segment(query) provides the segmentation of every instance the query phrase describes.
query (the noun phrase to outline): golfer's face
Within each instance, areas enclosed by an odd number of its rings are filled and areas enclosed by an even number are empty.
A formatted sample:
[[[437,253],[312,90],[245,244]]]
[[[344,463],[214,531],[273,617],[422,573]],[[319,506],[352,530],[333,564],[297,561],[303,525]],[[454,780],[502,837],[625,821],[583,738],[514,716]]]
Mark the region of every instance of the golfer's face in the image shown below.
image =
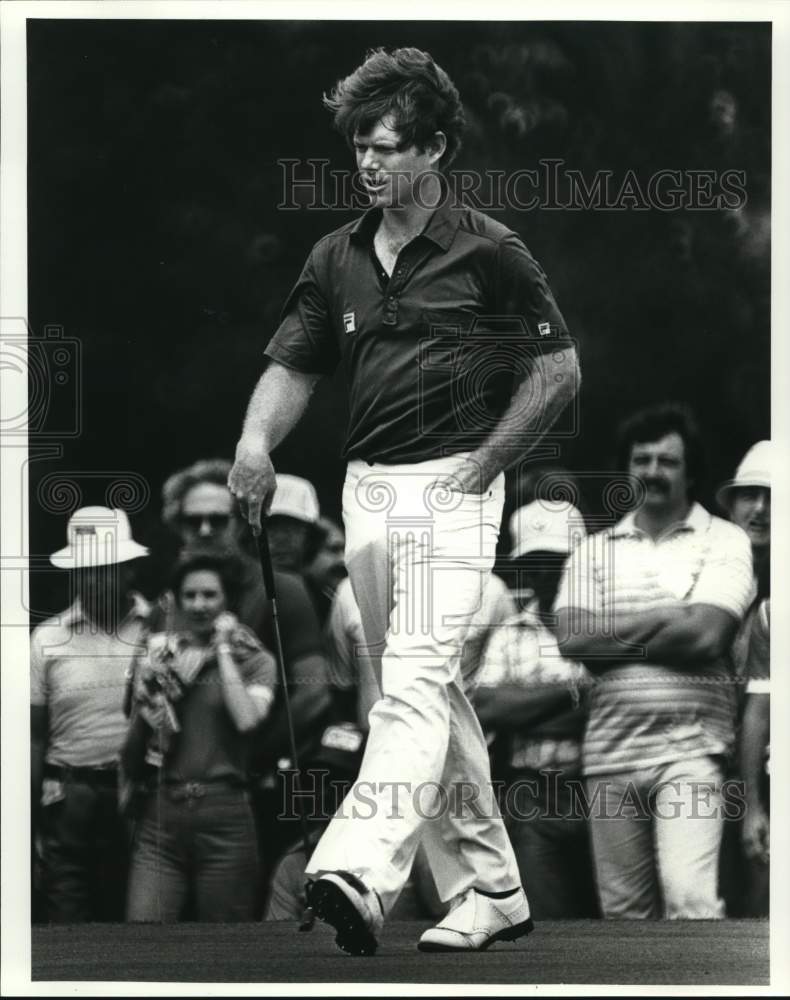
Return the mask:
[[[356,160],[362,186],[371,199],[372,207],[404,207],[413,203],[419,192],[420,176],[435,169],[434,161],[438,159],[427,150],[422,152],[413,146],[405,146],[400,133],[392,127],[392,122],[386,117],[366,132],[357,132],[354,136],[354,145]]]

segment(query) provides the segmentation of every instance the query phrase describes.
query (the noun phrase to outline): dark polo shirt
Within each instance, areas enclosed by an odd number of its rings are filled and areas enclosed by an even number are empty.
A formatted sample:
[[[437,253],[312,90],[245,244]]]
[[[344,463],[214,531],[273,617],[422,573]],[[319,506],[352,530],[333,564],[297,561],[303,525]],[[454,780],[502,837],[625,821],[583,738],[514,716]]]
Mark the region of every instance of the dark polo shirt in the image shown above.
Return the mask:
[[[342,362],[349,387],[350,413],[343,456],[387,463],[412,463],[476,448],[491,432],[508,405],[515,385],[523,380],[537,354],[568,346],[566,325],[550,291],[543,271],[515,233],[477,210],[453,206],[448,200],[433,213],[424,231],[401,251],[391,277],[386,276],[372,248],[381,210],[373,210],[321,239],[313,248],[283,311],[280,325],[264,353],[284,366],[306,373],[329,374]]]

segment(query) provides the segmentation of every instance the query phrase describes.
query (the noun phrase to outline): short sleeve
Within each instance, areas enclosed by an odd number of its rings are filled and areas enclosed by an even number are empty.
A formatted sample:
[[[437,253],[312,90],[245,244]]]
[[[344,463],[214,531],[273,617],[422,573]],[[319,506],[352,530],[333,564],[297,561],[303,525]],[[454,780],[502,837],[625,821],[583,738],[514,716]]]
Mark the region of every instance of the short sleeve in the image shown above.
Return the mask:
[[[263,687],[273,690],[277,682],[277,670],[275,658],[269,651],[264,648],[251,630],[245,626],[239,626],[233,634],[232,645],[234,658],[238,664],[244,682],[247,687]]]
[[[748,655],[748,677],[746,690],[748,694],[770,694],[770,601],[766,599],[760,605],[757,612],[754,616],[749,640]]]
[[[266,356],[289,368],[312,374],[332,374],[340,359],[339,347],[333,332],[330,313],[323,289],[326,285],[321,281],[319,244],[310,254],[298,280],[288,296],[282,312],[279,326],[264,352]]]
[[[568,338],[568,328],[549,287],[545,273],[523,243],[515,234],[511,233],[502,240],[497,249],[497,272],[494,310],[497,315],[518,316],[525,320],[531,343],[545,351],[556,349],[556,338]]]
[[[710,535],[707,554],[697,582],[688,599],[690,603],[716,606],[730,613],[740,621],[747,611],[754,597],[754,585],[751,546],[748,536],[740,527],[715,517],[709,529]]]
[[[46,706],[48,702],[47,673],[47,668],[40,631],[36,629],[32,634],[30,640],[30,657],[31,661],[30,682],[30,701],[32,706]]]

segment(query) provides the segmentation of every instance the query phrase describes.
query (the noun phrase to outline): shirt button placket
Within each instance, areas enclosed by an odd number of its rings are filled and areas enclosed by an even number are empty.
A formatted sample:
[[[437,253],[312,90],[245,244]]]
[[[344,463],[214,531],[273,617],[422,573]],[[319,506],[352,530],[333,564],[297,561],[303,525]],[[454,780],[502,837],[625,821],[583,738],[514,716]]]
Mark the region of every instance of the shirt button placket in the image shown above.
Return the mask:
[[[395,325],[397,321],[397,296],[390,294],[387,298],[385,313],[385,322],[389,325]]]
[[[402,260],[394,270],[392,276],[386,303],[384,322],[388,325],[395,325],[397,322],[398,302],[398,298],[406,271],[406,265]]]

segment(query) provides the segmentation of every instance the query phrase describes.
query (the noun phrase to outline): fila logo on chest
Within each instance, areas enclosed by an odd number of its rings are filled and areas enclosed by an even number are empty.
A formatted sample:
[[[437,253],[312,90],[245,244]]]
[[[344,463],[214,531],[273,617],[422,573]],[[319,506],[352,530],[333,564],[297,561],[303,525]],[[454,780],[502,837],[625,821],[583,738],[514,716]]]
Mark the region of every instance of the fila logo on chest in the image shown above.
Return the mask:
[[[356,332],[356,326],[355,311],[343,313],[343,324],[345,332],[349,334]]]

